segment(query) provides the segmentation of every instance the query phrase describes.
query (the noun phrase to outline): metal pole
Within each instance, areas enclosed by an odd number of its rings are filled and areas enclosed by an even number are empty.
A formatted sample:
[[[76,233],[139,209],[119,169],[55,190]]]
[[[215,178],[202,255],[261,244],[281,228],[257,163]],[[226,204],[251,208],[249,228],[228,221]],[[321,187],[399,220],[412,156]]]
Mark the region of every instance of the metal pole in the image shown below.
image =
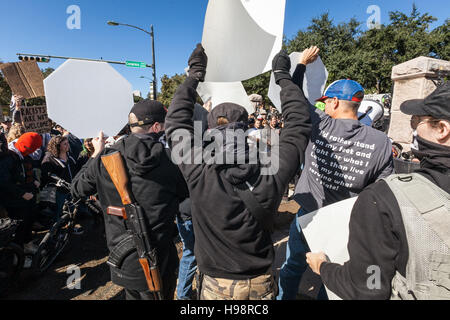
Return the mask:
[[[155,54],[154,35],[154,29],[152,24],[151,27],[151,32],[152,48],[152,52],[153,64],[152,68],[153,72],[153,84],[154,100],[157,100],[157,87],[156,68],[156,59]]]
[[[30,56],[47,58],[54,59],[58,59],[69,60],[67,59],[76,60],[88,61],[99,62],[103,62],[113,64],[127,65],[126,64],[125,62],[112,61],[104,60],[92,59],[82,58],[68,57],[56,56],[46,55],[28,54],[18,53],[15,55],[22,56]],[[147,67],[149,67],[148,64]]]

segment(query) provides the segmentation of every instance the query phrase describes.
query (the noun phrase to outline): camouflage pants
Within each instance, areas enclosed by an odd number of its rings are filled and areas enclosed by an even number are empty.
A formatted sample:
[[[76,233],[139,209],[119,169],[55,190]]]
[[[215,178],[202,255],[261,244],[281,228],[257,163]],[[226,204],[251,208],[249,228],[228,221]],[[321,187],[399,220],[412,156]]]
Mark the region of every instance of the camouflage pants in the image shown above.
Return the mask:
[[[264,275],[252,279],[242,280],[234,280],[214,278],[205,275],[203,279],[200,299],[203,300],[274,300],[276,295],[277,287],[273,275]]]

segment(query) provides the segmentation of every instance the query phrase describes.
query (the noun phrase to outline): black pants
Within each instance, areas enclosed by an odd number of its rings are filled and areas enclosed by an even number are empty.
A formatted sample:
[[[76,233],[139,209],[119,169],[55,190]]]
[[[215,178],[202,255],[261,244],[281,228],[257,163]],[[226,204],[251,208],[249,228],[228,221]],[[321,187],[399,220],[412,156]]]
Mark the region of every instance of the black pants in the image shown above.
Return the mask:
[[[161,293],[163,300],[173,300],[175,292],[177,277],[175,273],[169,275],[162,279],[163,285],[163,292]],[[141,292],[135,290],[131,290],[126,288],[125,289],[126,300],[157,300],[155,295],[149,291]]]
[[[8,217],[14,220],[21,220],[21,221],[16,231],[15,236],[14,242],[19,245],[23,246],[25,243],[29,243],[32,239],[32,226],[35,221],[36,214],[34,209],[30,205],[25,207],[7,207],[6,210],[8,213]]]

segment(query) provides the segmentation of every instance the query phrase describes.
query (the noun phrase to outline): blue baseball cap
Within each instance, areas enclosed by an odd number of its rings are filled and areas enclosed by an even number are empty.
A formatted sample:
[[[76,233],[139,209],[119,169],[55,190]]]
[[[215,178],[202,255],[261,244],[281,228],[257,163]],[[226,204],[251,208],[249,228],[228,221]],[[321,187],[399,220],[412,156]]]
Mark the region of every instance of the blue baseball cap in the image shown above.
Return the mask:
[[[363,99],[354,96],[361,91],[364,95],[364,89],[358,82],[351,80],[338,80],[331,84],[326,90],[324,96],[316,101],[323,101],[329,98],[337,98],[340,100],[353,101],[357,102],[361,102]]]

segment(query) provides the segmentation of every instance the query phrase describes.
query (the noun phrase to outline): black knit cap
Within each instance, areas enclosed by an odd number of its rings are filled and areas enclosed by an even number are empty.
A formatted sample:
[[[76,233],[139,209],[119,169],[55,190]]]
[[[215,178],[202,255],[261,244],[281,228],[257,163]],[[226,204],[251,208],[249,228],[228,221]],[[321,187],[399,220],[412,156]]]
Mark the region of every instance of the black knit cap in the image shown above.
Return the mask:
[[[130,127],[138,127],[153,124],[157,122],[161,123],[165,122],[167,112],[162,103],[154,100],[147,99],[139,102],[134,105],[129,114],[133,113],[137,118],[139,122],[133,123],[129,123]]]
[[[232,103],[223,103],[214,108],[208,117],[208,124],[210,129],[217,128],[217,120],[221,117],[225,118],[231,123],[241,122],[248,123],[248,113],[245,108],[239,105]]]

